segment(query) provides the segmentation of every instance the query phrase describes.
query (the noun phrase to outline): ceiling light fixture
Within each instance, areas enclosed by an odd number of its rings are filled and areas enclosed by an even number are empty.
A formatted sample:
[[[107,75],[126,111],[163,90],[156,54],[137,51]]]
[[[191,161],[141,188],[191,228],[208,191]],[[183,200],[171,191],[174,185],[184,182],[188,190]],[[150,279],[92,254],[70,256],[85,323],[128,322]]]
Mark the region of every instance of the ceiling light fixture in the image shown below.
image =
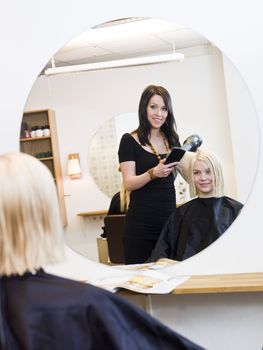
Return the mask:
[[[61,74],[78,72],[99,70],[116,68],[125,67],[130,67],[134,66],[147,65],[159,63],[163,63],[173,61],[178,61],[180,62],[184,60],[184,55],[181,53],[172,53],[168,54],[150,56],[136,57],[132,58],[117,60],[84,64],[49,68],[44,71],[46,76]]]

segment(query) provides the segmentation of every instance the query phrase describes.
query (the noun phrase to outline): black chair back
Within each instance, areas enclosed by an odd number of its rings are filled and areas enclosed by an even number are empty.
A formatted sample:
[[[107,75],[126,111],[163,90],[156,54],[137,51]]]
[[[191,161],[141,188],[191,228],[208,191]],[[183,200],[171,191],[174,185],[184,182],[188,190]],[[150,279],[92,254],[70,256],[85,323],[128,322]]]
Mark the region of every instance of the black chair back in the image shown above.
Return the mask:
[[[118,264],[124,264],[124,257],[123,238],[123,234],[125,222],[125,219],[126,215],[124,214],[120,214],[116,215],[108,215],[104,217],[104,222],[106,238],[107,238],[108,250],[109,258],[110,262]]]

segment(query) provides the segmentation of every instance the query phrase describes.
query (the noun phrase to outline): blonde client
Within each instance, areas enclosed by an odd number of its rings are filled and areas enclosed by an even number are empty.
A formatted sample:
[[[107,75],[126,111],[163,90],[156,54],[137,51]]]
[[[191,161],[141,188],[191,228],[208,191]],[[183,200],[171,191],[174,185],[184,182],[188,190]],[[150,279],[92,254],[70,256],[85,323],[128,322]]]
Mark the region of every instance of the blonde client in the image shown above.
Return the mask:
[[[125,300],[111,293],[87,284],[62,278],[45,273],[43,269],[46,265],[53,264],[63,259],[63,240],[55,186],[51,175],[47,168],[39,161],[29,155],[21,154],[6,154],[0,156],[0,316],[0,349],[11,350],[44,350],[121,349],[199,349],[201,348],[166,327],[159,322]]]
[[[224,184],[221,164],[215,155],[211,152],[200,149],[192,155],[189,165],[187,177],[190,185],[190,196],[195,198],[176,209],[166,222],[159,239],[148,261],[155,261],[161,258],[168,258],[180,261],[190,257],[204,249],[220,237],[236,218],[243,206],[240,202],[224,195]]]

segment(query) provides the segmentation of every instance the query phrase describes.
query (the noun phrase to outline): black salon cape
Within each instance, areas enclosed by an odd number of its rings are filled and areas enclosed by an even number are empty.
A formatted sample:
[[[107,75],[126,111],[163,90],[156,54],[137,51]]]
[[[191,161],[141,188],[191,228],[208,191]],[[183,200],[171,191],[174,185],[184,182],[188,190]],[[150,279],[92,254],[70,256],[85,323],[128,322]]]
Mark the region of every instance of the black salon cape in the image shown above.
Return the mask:
[[[163,229],[156,245],[150,257],[147,262],[156,261],[161,258],[169,258],[175,260],[181,261],[192,256],[207,247],[222,235],[235,219],[243,206],[241,203],[231,198],[225,196],[218,198],[196,198],[178,207],[172,215],[168,219]]]
[[[107,291],[84,283],[73,281],[48,274],[41,270],[34,275],[28,273],[21,277],[1,277],[0,282],[1,310],[0,315],[0,337],[3,350],[82,350],[86,349],[103,350],[119,349],[132,350],[140,349],[145,350],[161,349],[165,350],[174,349],[186,349],[197,350],[201,348],[169,329],[137,307],[132,305],[124,299]]]

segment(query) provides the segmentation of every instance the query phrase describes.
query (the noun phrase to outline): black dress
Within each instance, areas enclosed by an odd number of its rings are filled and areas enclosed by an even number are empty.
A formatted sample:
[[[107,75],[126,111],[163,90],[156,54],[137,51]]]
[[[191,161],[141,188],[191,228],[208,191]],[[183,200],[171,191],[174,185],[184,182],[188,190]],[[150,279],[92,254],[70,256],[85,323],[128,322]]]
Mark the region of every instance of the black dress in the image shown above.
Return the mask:
[[[28,273],[22,276],[0,277],[0,350],[136,350],[176,349],[181,350],[201,350],[201,348],[180,335],[174,332],[135,306],[118,296],[106,291],[87,284],[62,278],[45,273],[42,269],[34,275]]]
[[[163,229],[152,255],[148,261],[155,261],[161,258],[168,258],[180,261],[190,257],[206,248],[221,236],[232,223],[238,215],[243,205],[239,202],[231,198],[225,196],[218,198],[197,198],[192,200],[177,208],[173,214],[169,218]]]
[[[126,216],[126,220],[124,232],[124,242],[125,260],[126,264],[143,263],[148,259],[158,239],[162,229],[167,219],[174,210],[176,206],[174,179],[172,172],[167,178],[157,178],[151,181],[141,188],[137,190],[132,191],[130,195],[130,204]],[[156,166],[158,162],[156,155],[147,151],[129,134],[123,134],[119,148],[119,162],[131,161],[135,161],[136,165],[136,176],[144,173],[149,169]],[[160,154],[161,158],[165,158],[166,154]]]

